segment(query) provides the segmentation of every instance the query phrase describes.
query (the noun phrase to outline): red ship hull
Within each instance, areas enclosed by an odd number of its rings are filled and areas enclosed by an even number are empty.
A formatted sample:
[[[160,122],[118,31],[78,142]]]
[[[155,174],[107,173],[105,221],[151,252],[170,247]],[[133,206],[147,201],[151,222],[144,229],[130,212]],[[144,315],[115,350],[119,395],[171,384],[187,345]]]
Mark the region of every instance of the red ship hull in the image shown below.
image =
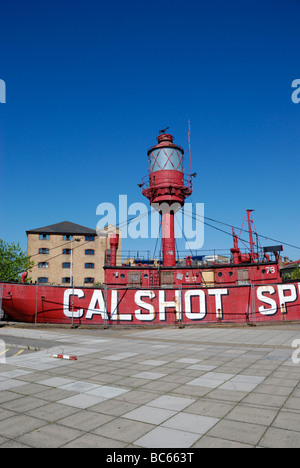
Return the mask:
[[[287,320],[292,321],[300,320],[300,283],[296,282],[256,285],[226,286],[207,288],[192,286],[175,289],[150,288],[146,289],[116,287],[115,289],[77,288],[72,289],[56,286],[48,286],[14,283],[2,283],[0,286],[3,290],[2,305],[7,320],[32,323],[99,325],[157,325],[178,324],[233,323],[256,323]]]

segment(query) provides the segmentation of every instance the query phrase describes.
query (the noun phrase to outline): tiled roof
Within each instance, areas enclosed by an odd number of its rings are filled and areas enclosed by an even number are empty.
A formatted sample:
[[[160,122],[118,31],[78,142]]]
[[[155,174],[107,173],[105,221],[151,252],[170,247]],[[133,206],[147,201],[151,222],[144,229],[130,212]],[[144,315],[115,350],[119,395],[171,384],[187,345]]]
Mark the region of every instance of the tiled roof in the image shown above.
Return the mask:
[[[283,266],[281,269],[283,270],[284,269],[291,269],[292,267],[296,267],[298,264],[300,267],[300,260],[294,262],[292,262]]]
[[[87,227],[76,224],[68,221],[63,222],[59,223],[39,228],[26,231],[26,234],[39,234],[37,233],[44,234],[63,234],[92,235],[97,235],[96,230],[91,229]]]

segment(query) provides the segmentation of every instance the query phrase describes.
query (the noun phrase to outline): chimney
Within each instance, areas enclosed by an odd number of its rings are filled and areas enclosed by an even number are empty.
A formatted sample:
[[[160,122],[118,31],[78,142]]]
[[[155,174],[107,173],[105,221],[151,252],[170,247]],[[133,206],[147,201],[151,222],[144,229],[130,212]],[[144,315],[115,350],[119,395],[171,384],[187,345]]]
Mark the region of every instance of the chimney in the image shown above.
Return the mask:
[[[110,243],[111,255],[110,266],[116,266],[117,254],[117,252],[119,244],[119,234],[110,234]]]

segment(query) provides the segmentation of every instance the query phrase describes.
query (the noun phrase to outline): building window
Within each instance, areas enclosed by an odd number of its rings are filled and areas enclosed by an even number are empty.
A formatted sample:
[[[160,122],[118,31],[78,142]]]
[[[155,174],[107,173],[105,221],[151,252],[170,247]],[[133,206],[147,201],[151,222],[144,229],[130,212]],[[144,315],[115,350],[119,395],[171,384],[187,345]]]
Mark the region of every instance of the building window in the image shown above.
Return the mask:
[[[95,267],[94,263],[85,263],[85,269],[94,269],[94,265]]]
[[[69,277],[63,277],[62,279],[62,283],[65,284],[70,284],[71,280],[71,278]]]
[[[94,278],[88,277],[84,279],[84,283],[87,284],[93,284],[94,282]]]
[[[86,251],[85,249],[85,255],[95,255],[95,251],[91,249],[87,249]]]
[[[86,235],[85,237],[85,241],[94,241],[95,240],[95,236],[93,235]]]
[[[67,262],[66,262],[62,264],[62,268],[66,269],[70,269],[71,267],[71,263]]]
[[[47,234],[40,234],[39,239],[42,240],[49,240],[50,236]]]
[[[39,277],[38,279],[38,283],[43,284],[48,283],[48,278],[46,277]]]
[[[49,263],[47,262],[41,262],[38,264],[38,268],[47,268],[49,267]]]
[[[39,250],[39,254],[49,254],[49,249],[47,248],[40,248]]]
[[[71,253],[71,249],[63,249],[63,254],[68,255],[72,254]]]
[[[73,238],[73,236],[71,235],[64,235],[63,238],[64,241],[71,241]]]

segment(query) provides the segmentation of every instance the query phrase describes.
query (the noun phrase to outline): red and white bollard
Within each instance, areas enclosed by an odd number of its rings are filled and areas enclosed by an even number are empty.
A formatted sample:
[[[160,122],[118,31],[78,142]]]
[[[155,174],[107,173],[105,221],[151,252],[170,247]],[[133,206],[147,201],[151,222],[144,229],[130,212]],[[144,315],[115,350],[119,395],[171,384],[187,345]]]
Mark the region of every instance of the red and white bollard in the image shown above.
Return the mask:
[[[54,359],[55,358],[70,360],[77,360],[77,356],[72,356],[60,354],[53,355]]]

